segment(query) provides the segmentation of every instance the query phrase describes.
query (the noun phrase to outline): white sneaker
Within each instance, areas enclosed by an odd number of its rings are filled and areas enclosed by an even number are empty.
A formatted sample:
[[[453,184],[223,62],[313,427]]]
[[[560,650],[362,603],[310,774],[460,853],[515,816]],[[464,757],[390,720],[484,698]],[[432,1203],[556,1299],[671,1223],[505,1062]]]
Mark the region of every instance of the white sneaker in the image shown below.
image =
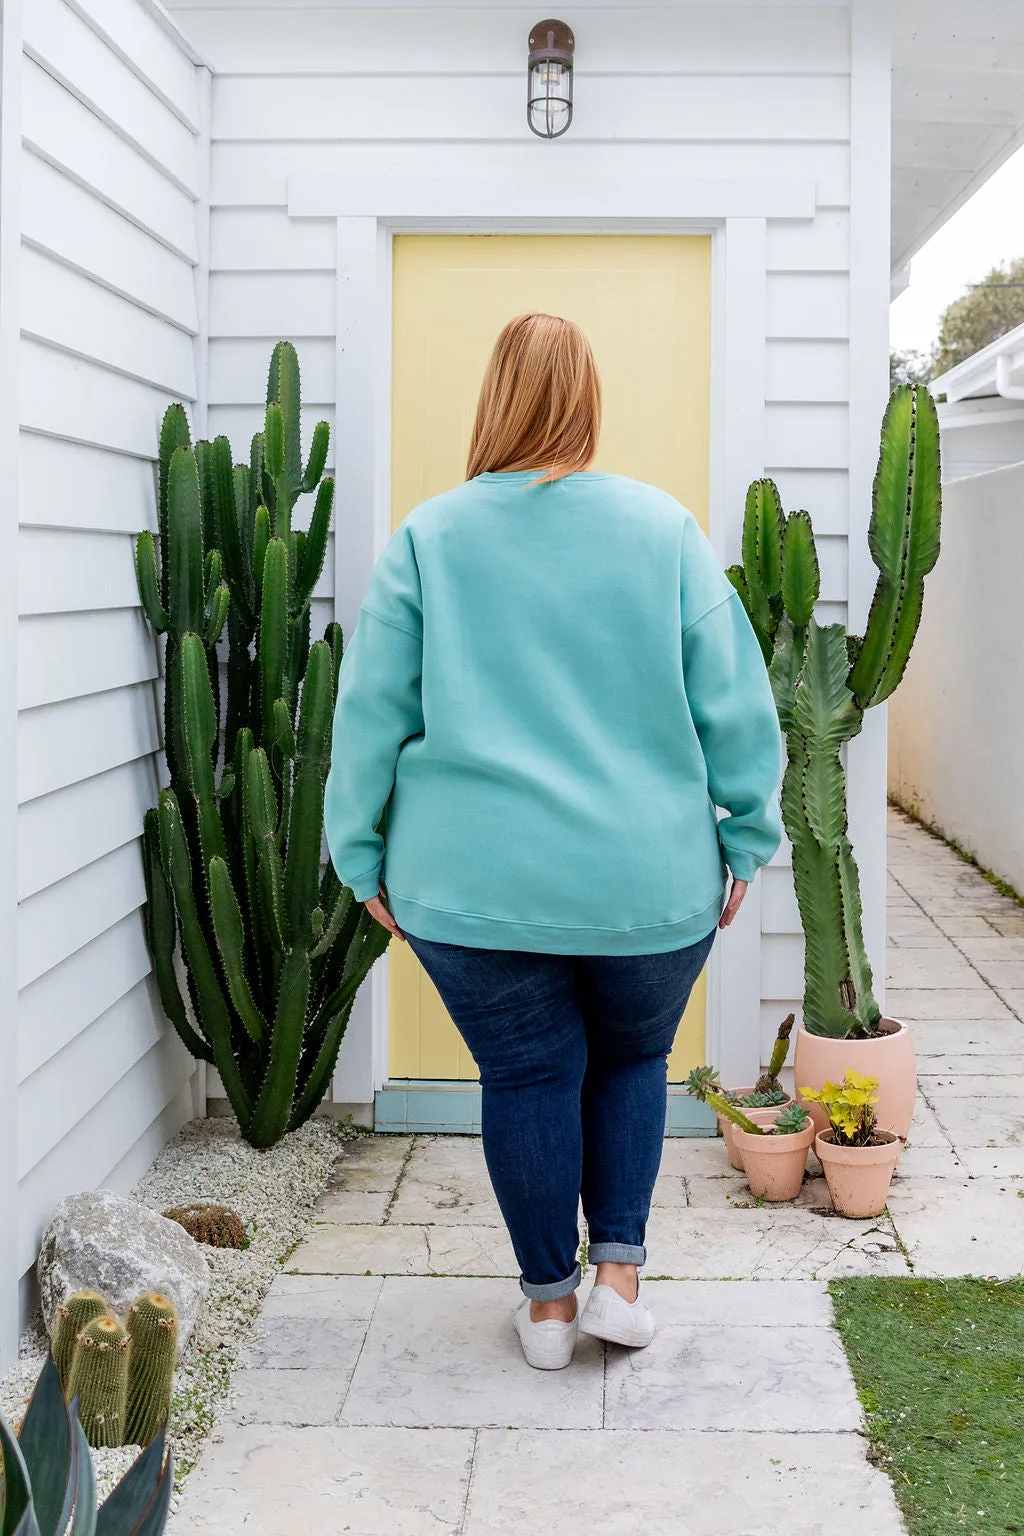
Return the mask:
[[[530,1298],[525,1296],[513,1314],[513,1322],[520,1339],[527,1364],[538,1369],[553,1370],[565,1368],[571,1362],[579,1328],[579,1310],[571,1322],[562,1322],[554,1318],[535,1322],[530,1318]]]
[[[594,1284],[579,1321],[579,1331],[608,1341],[631,1347],[645,1347],[654,1338],[655,1326],[653,1315],[637,1294],[635,1302],[629,1303],[610,1286]]]

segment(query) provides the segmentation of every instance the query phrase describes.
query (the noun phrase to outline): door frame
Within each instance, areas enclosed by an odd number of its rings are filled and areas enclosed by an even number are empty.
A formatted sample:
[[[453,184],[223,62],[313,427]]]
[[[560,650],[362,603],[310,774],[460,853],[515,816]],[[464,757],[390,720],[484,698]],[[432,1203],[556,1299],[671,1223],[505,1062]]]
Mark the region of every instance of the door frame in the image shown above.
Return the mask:
[[[746,486],[765,472],[767,218],[810,220],[816,214],[814,181],[638,182],[595,175],[533,187],[498,171],[484,182],[459,177],[423,186],[397,169],[392,176],[367,179],[355,171],[329,184],[300,176],[289,183],[289,215],[337,219],[336,423],[337,527],[335,542],[335,609],[346,634],[353,628],[372,567],[391,535],[390,507],[392,311],[392,242],[395,234],[698,234],[712,237],[709,537],[723,564],[738,556]],[[747,895],[739,915],[713,949],[707,972],[706,1059],[718,1065],[726,1081],[752,1081],[760,1067],[761,961],[761,881]],[[388,1081],[388,977],[386,963],[377,965],[353,1009],[334,1080],[334,1102],[351,1105],[369,1104]]]

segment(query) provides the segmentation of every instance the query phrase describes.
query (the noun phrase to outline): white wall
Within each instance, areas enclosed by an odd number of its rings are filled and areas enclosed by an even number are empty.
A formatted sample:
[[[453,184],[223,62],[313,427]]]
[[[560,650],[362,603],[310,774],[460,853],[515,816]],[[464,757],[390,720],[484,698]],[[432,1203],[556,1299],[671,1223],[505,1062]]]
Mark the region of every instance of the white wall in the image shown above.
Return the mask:
[[[289,184],[364,172],[370,180],[404,171],[451,183],[497,156],[528,176],[567,175],[596,155],[602,163],[702,178],[813,178],[818,210],[810,222],[769,221],[767,233],[765,471],[778,479],[786,505],[813,512],[823,567],[822,618],[845,619],[851,589],[856,623],[863,621],[871,586],[864,564],[867,496],[886,388],[888,273],[888,57],[883,4],[855,0],[854,23],[845,5],[577,7],[570,17],[577,37],[576,114],[570,134],[553,146],[532,140],[524,125],[526,39],[536,13],[514,6],[207,5],[180,0],[175,15],[214,69],[211,141],[210,419],[240,441],[258,424],[267,343],[278,334],[295,337],[302,351],[308,418],[331,414],[335,397],[337,280],[335,220],[288,217]],[[761,970],[764,1045],[802,991],[802,943],[786,849],[763,875]],[[851,812],[865,874],[872,946],[878,954],[883,921],[884,720],[879,715],[853,753],[862,792]],[[855,467],[855,573],[848,558],[852,463]],[[340,515],[353,523],[370,518],[370,509],[345,503],[343,474]],[[859,58],[851,106],[851,58]],[[853,115],[862,126],[851,154]],[[857,381],[851,426],[851,370]]]
[[[26,1275],[53,1205],[67,1191],[103,1184],[127,1188],[192,1110],[192,1062],[166,1023],[150,975],[140,914],[145,895],[138,833],[157,790],[156,646],[138,605],[133,564],[134,534],[155,524],[154,457],[163,409],[173,400],[196,402],[197,208],[205,162],[200,116],[201,74],[167,18],[143,0],[31,0],[24,7],[23,148],[20,164],[20,445],[18,457],[18,679],[17,1270]]]
[[[890,704],[889,787],[897,801],[962,844],[982,863],[1024,893],[1024,818],[1020,813],[1021,786],[1024,782],[1024,720],[1017,705],[1018,681],[1024,671],[1024,632],[1021,628],[1019,582],[1024,544],[1024,463],[944,485],[940,559],[927,581],[922,623],[903,684]]]
[[[1024,402],[991,396],[938,404],[941,433],[941,456],[943,482],[950,482],[1024,461]]]

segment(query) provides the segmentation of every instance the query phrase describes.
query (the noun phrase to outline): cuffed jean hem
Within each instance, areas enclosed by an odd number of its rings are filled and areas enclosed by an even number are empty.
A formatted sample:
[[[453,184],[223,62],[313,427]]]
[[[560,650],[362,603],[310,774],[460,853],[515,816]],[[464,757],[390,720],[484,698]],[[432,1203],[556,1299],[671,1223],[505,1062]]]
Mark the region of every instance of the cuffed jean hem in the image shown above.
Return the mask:
[[[572,1274],[564,1280],[541,1285],[531,1284],[520,1277],[520,1287],[524,1294],[533,1300],[548,1301],[559,1299],[570,1294],[578,1288],[581,1282],[582,1274],[580,1264],[577,1263]]]
[[[646,1251],[645,1246],[611,1242],[588,1244],[588,1261],[593,1263],[612,1262],[627,1263],[642,1266],[646,1261]]]

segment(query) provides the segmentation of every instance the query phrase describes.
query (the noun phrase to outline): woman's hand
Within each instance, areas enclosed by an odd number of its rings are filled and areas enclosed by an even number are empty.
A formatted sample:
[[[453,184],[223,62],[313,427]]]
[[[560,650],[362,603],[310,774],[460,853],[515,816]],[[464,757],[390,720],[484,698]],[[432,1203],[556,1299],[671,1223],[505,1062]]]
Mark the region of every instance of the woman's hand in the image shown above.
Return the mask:
[[[733,878],[726,906],[720,918],[718,925],[719,929],[724,929],[729,926],[739,909],[748,888],[748,882]]]
[[[390,933],[401,941],[406,942],[405,935],[399,927],[386,905],[386,890],[382,881],[379,885],[379,897],[367,899],[365,905],[372,917]]]

